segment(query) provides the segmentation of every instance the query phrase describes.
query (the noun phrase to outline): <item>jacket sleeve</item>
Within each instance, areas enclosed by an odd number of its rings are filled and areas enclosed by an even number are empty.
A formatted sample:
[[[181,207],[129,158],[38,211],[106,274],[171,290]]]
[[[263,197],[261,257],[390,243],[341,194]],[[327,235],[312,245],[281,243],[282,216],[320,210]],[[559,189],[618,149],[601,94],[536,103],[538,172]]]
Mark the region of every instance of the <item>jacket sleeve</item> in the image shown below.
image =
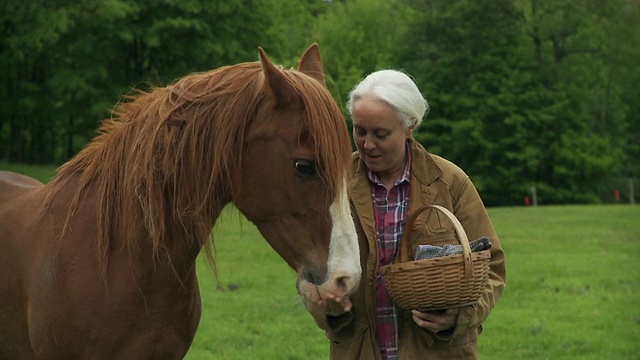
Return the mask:
[[[468,176],[464,176],[459,182],[452,184],[451,191],[454,213],[461,223],[469,239],[476,239],[486,235],[492,243],[489,279],[486,287],[482,295],[475,304],[460,309],[456,326],[452,333],[442,334],[436,334],[438,337],[452,339],[471,330],[480,326],[486,319],[502,294],[506,281],[505,256],[498,237],[494,229],[480,196]]]

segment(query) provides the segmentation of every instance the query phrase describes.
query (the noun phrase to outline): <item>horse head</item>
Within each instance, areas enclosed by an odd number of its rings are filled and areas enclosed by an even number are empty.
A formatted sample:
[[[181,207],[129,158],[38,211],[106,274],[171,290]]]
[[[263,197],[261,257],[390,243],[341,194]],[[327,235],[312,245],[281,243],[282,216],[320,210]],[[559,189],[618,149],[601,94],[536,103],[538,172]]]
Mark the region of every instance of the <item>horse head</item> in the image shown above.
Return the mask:
[[[341,112],[325,86],[322,64],[318,48],[314,43],[302,56],[297,70],[283,70],[273,65],[265,53],[260,48],[260,62],[262,66],[264,99],[254,120],[247,131],[241,166],[241,190],[235,201],[237,208],[254,224],[269,243],[298,274],[298,291],[310,298],[323,298],[328,294],[342,297],[353,293],[358,285],[361,273],[357,238],[347,195],[347,177],[349,173],[351,147],[347,129]]]

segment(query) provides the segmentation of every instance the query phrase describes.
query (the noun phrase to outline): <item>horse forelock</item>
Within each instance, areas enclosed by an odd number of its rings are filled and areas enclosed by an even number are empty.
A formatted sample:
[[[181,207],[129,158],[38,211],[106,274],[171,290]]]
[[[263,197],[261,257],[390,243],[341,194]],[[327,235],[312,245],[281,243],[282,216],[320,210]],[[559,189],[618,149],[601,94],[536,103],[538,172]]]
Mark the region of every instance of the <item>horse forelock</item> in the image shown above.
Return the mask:
[[[326,87],[316,80],[297,71],[289,71],[290,77],[304,105],[306,115],[304,120],[315,145],[316,162],[321,176],[335,197],[341,190],[345,178],[350,168],[351,147],[348,131],[341,111],[337,104]]]

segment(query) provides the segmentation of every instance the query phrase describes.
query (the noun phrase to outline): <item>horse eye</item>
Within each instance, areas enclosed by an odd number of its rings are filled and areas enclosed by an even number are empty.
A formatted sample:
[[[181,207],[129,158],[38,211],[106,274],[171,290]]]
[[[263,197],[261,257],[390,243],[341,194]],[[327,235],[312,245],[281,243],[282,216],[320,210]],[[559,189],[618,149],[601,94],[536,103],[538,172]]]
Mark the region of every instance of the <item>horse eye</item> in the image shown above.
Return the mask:
[[[314,162],[312,161],[301,159],[297,159],[293,161],[293,163],[294,167],[297,172],[303,175],[311,176],[316,174],[316,170]]]

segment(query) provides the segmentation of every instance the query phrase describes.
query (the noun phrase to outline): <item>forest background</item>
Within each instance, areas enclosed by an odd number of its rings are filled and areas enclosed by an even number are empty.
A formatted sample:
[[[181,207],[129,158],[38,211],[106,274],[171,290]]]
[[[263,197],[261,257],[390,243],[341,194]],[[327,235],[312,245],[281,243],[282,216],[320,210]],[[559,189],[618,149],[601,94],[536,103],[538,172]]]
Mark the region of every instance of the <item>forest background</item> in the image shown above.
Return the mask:
[[[39,164],[61,164],[75,154],[93,137],[101,119],[108,118],[115,104],[134,90],[166,85],[187,74],[258,59],[257,46],[263,47],[274,62],[293,68],[303,50],[313,42],[319,42],[330,89],[337,102],[344,107],[349,90],[368,73],[383,68],[401,69],[413,76],[432,108],[415,137],[431,152],[458,163],[472,178],[488,206],[520,205],[533,199],[541,204],[637,202],[640,195],[640,2],[636,0],[228,0],[23,0],[0,2],[0,161]]]

